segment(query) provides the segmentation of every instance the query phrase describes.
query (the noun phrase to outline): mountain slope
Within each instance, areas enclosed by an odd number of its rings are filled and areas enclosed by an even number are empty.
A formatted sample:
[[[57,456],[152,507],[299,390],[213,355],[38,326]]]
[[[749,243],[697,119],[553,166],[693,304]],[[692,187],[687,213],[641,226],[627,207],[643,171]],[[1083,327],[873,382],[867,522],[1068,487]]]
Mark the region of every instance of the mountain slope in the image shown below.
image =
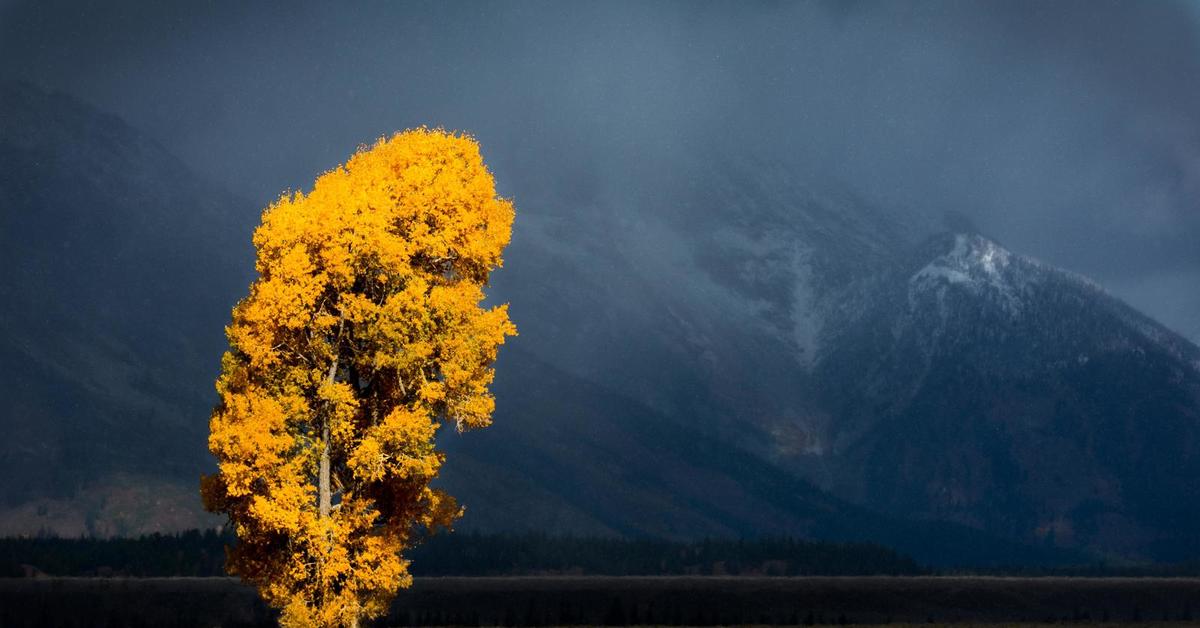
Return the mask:
[[[506,303],[522,334],[500,351],[495,426],[478,433],[443,436],[449,458],[441,482],[469,508],[463,527],[693,537],[780,534],[883,542],[937,563],[1040,562],[1068,559],[1074,550],[1167,560],[1200,555],[1187,533],[1199,521],[1198,349],[1081,278],[1026,260],[977,235],[926,237],[931,220],[905,221],[848,193],[798,185],[786,167],[700,155],[653,193],[631,194],[628,208],[613,212],[598,202],[555,215],[534,201],[520,207],[505,267],[494,276],[493,300]],[[211,392],[230,307],[251,279],[249,236],[258,211],[190,173],[169,152],[118,120],[66,97],[9,84],[0,90],[0,260],[10,272],[0,277],[0,425],[9,437],[0,447],[0,532],[128,533],[212,523],[199,510],[195,480],[212,464],[204,448]]]
[[[442,435],[441,444],[450,460],[438,482],[466,504],[467,514],[459,527],[480,530],[527,530],[685,539],[754,537],[762,535],[793,536],[825,540],[882,543],[913,556],[923,563],[944,566],[993,566],[1019,564],[1063,564],[1087,560],[1082,554],[1017,543],[953,523],[914,522],[851,505],[758,457],[661,414],[632,399],[566,373],[518,349],[507,348],[497,371],[498,408],[494,425],[480,432]]]
[[[232,251],[246,252],[247,204],[196,177],[163,148],[114,117],[103,115],[68,97],[46,94],[23,83],[0,85],[0,235],[0,262],[7,271],[0,277],[0,383],[6,403],[0,420],[9,442],[0,456],[0,519],[7,529],[115,532],[190,525],[205,521],[191,496],[196,470],[205,466],[206,411],[213,399],[209,386],[221,348],[221,329],[246,273],[235,266]],[[162,513],[139,513],[119,497],[132,491],[164,499]]]
[[[505,267],[493,278],[496,300],[511,302],[510,313],[522,332],[512,343],[562,370],[615,391],[761,458],[797,460],[791,452],[820,450],[825,444],[816,439],[830,418],[820,405],[809,370],[821,351],[825,320],[838,317],[847,282],[885,268],[894,252],[911,244],[917,236],[897,219],[842,190],[804,187],[788,177],[787,169],[750,160],[719,159],[714,162],[681,163],[675,180],[661,182],[661,189],[625,199],[634,205],[617,209],[598,205],[577,208],[567,215],[546,215],[533,205],[518,215]]]
[[[961,234],[935,237],[887,273],[864,282],[865,307],[831,332],[830,349],[817,368],[824,402],[838,420],[830,424],[827,438],[835,444],[835,492],[880,509],[920,517],[958,521],[1024,541],[1040,541],[1165,560],[1197,554],[1191,531],[1200,519],[1200,356],[1200,350],[1084,279],[1013,254],[983,237]]]
[[[6,533],[51,530],[64,534],[130,534],[216,523],[199,512],[196,479],[210,464],[204,446],[211,385],[229,306],[244,288],[251,253],[243,242],[251,227],[247,205],[194,177],[170,153],[119,121],[66,97],[45,94],[24,84],[0,87],[4,126],[0,150],[0,196],[4,209],[4,264],[15,271],[3,276],[0,336],[4,428],[9,437],[0,453],[4,503],[0,504],[0,530]],[[570,374],[516,345],[505,348],[499,370],[497,425],[486,431],[442,439],[451,458],[441,482],[468,505],[465,527],[686,538],[770,534],[891,542],[932,560],[949,556],[941,539],[935,544],[905,524],[853,507],[715,437],[683,411],[699,405],[687,393],[707,384],[707,371],[684,369],[695,331],[663,331],[657,317],[680,305],[668,297],[634,305],[629,296],[654,292],[645,279],[613,287],[609,279],[631,269],[625,260],[571,245],[554,250],[552,238],[518,241],[509,259],[529,278],[518,285],[570,297],[560,320],[529,317],[523,338],[542,338],[532,345],[552,356],[555,341],[574,352],[604,345],[609,334],[632,333],[643,339],[641,356],[629,356],[635,343],[612,343],[614,354],[575,364],[586,377]],[[630,394],[652,392],[668,414],[596,383],[632,357],[638,366],[676,370],[672,388],[643,370],[645,387],[630,386]],[[955,527],[957,558],[986,561],[1012,555],[1005,542]],[[516,293],[513,313],[534,302],[526,291]],[[588,294],[562,291],[581,282],[594,292]],[[581,310],[603,315],[591,328]],[[738,345],[718,345],[728,356]],[[619,386],[636,380],[606,378]]]

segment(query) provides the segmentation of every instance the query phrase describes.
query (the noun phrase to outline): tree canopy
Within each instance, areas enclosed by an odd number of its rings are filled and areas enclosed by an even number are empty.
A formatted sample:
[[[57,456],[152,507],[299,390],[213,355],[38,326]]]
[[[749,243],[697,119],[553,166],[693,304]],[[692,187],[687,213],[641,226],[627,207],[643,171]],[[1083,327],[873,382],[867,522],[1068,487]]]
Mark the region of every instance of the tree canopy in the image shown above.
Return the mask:
[[[265,210],[255,236],[257,279],[234,309],[217,389],[221,398],[211,417],[209,446],[220,471],[201,480],[206,508],[229,516],[239,541],[228,552],[227,569],[258,586],[265,600],[282,609],[284,625],[341,626],[382,614],[398,588],[412,583],[402,552],[422,535],[450,525],[463,511],[452,497],[429,486],[445,458],[435,447],[435,433],[447,421],[460,431],[489,425],[495,403],[489,391],[498,346],[516,332],[504,305],[483,308],[484,288],[511,236],[513,203],[497,197],[493,181],[471,136],[419,128],[394,135],[356,153],[347,163],[318,177],[310,193],[287,193]]]

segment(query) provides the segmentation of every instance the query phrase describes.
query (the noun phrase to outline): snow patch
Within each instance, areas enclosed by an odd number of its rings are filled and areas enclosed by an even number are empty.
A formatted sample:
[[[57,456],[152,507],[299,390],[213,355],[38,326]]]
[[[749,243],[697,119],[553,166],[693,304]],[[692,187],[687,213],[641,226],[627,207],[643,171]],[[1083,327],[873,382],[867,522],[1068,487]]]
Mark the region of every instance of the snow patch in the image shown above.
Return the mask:
[[[793,337],[797,350],[797,360],[805,369],[811,369],[821,348],[819,340],[824,321],[819,312],[813,287],[812,269],[803,255],[797,254],[793,259],[793,269],[795,279],[791,318],[793,326]]]
[[[991,241],[979,236],[958,234],[952,250],[936,258],[918,271],[909,280],[908,298],[910,310],[916,308],[921,294],[934,293],[944,316],[946,289],[949,285],[959,287],[977,295],[987,297],[1000,305],[1012,316],[1019,315],[1023,309],[1022,296],[1028,283],[1028,279],[1012,268],[1014,258],[1013,254]]]

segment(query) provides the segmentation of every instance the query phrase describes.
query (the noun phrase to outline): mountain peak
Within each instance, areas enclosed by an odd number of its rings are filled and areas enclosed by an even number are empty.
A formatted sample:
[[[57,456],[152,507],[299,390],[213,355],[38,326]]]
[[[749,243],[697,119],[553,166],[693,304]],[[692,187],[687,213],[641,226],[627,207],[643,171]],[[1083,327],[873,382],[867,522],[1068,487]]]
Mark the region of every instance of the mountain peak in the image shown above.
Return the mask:
[[[988,276],[995,277],[999,275],[1001,269],[1007,267],[1013,256],[1009,251],[993,241],[981,235],[970,233],[956,233],[951,236],[953,244],[950,250],[937,259],[943,262],[943,267],[951,267],[967,273],[972,269],[978,269]]]
[[[946,291],[951,288],[965,290],[977,296],[981,296],[999,304],[1015,316],[1020,313],[1023,294],[1033,278],[1030,273],[1019,271],[1016,262],[1020,261],[1029,267],[1037,264],[1013,254],[992,240],[976,234],[958,233],[938,236],[931,241],[931,248],[939,253],[909,277],[909,309],[916,309],[924,295],[933,295],[940,305],[944,300]]]

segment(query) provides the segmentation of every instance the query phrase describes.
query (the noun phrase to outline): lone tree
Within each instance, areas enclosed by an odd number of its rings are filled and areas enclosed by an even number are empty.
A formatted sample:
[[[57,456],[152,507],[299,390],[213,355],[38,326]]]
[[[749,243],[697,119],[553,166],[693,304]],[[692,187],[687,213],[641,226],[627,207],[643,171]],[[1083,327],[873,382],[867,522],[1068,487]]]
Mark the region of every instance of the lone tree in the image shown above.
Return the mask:
[[[211,417],[209,445],[220,472],[202,479],[201,490],[207,510],[228,514],[239,541],[228,551],[227,570],[255,584],[269,604],[282,609],[281,623],[291,626],[355,626],[360,619],[383,615],[397,590],[412,583],[402,552],[426,534],[450,525],[463,511],[452,497],[429,486],[444,461],[433,440],[440,425],[450,421],[459,431],[489,425],[495,402],[488,389],[499,344],[516,332],[504,306],[481,308],[490,271],[501,265],[501,252],[509,241],[514,211],[511,202],[497,197],[493,180],[472,137],[419,128],[401,133],[356,153],[345,165],[319,176],[310,194],[286,194],[266,210],[254,235],[259,277],[234,309],[217,389],[221,398]]]

